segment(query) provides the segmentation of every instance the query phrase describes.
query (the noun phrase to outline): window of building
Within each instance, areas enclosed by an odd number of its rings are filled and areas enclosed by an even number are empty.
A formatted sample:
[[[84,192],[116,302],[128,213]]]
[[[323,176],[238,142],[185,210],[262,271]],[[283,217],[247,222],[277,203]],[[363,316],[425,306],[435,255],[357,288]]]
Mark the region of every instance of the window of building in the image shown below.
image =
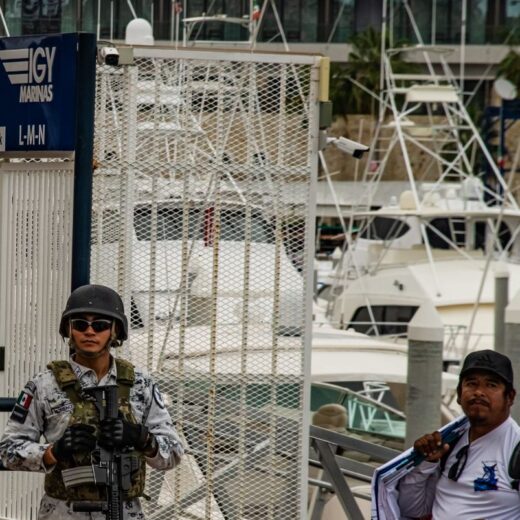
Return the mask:
[[[468,0],[466,15],[466,44],[503,43],[507,33],[517,20],[520,13],[515,0]],[[458,0],[412,0],[411,5],[417,25],[424,43],[429,44],[459,44],[461,40],[462,14],[462,3]],[[418,42],[403,5],[401,4],[394,9],[395,36],[396,40],[403,39],[414,43]]]

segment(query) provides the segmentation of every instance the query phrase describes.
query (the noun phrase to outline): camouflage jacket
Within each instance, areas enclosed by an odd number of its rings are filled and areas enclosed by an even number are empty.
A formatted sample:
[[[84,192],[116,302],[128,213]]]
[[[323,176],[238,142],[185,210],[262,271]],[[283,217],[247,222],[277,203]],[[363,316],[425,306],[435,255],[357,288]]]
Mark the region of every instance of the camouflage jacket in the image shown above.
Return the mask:
[[[59,439],[66,429],[74,406],[59,386],[51,370],[46,370],[29,381],[23,390],[9,419],[0,442],[0,459],[6,468],[16,470],[49,472],[53,467],[45,467],[43,463],[43,455],[48,446]],[[156,469],[165,470],[170,469],[178,463],[184,451],[169,414],[165,407],[159,390],[151,377],[138,368],[135,368],[135,381],[130,391],[130,403],[135,420],[146,425],[157,441],[158,451],[155,457],[146,459],[147,464]],[[94,371],[71,360],[71,365],[80,383],[83,388],[96,385],[116,384],[116,368],[113,362],[107,375],[98,382]],[[47,518],[46,512],[56,520],[61,520],[60,511],[65,504],[45,496],[42,500],[39,519]],[[127,510],[132,512],[127,518],[141,518],[139,502],[136,498],[128,503]],[[63,518],[83,518],[83,513],[68,514],[64,508]]]

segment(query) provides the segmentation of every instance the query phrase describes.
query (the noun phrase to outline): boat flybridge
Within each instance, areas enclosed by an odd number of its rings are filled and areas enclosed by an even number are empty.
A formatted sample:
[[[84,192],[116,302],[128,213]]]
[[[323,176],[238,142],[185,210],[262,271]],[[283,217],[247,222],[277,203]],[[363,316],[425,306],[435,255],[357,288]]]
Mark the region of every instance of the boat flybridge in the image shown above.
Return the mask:
[[[518,210],[503,210],[497,207],[482,208],[469,204],[469,209],[458,208],[464,201],[458,198],[454,187],[440,186],[450,191],[453,199],[440,199],[420,211],[405,203],[410,202],[409,192],[402,195],[401,204],[357,214],[358,219],[364,218],[371,223],[361,232],[349,254],[345,254],[335,273],[328,303],[328,317],[335,326],[378,336],[405,336],[408,323],[426,300],[434,303],[445,326],[445,358],[459,360],[465,349],[493,348],[495,275],[507,270],[511,295],[520,290],[520,263],[518,234],[520,219]],[[453,208],[446,208],[446,202],[453,202]]]

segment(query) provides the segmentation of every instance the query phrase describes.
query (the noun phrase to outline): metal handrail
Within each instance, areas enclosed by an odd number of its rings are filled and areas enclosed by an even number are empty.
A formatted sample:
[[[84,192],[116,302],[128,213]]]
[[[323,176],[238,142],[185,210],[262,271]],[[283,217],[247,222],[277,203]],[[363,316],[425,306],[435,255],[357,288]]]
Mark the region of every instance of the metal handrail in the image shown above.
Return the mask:
[[[318,477],[309,479],[309,484],[318,488],[318,496],[308,513],[311,520],[321,520],[324,506],[326,502],[326,493],[334,492],[338,499],[347,518],[354,520],[363,520],[363,516],[355,498],[358,494],[355,488],[351,486],[345,477],[353,477],[364,482],[369,482],[374,469],[372,464],[358,462],[338,455],[338,449],[351,450],[369,455],[374,460],[386,462],[401,453],[392,449],[355,438],[316,426],[310,426],[310,441],[311,447],[310,464],[323,470],[323,474]]]
[[[0,397],[0,413],[3,412],[11,412],[16,402],[16,398],[2,397]]]
[[[7,412],[7,413],[11,412],[14,407],[16,400],[15,398],[1,397],[0,398],[0,413],[3,412]],[[0,461],[0,471],[5,471],[6,469]]]

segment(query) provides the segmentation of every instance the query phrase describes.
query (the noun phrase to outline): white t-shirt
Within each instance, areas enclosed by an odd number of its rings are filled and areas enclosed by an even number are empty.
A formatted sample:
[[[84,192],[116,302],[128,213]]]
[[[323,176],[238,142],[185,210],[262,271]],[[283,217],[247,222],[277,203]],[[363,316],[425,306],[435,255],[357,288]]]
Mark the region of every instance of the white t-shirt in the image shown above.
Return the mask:
[[[466,463],[456,482],[448,478],[449,469],[456,463],[458,451],[468,444],[468,432],[463,434],[448,457],[444,470],[440,476],[440,467],[438,463],[424,462],[402,480],[399,486],[399,503],[403,517],[419,517],[432,511],[433,520],[447,520],[451,519],[464,520],[520,520],[520,492],[513,488],[511,479],[508,474],[508,465],[512,452],[520,440],[520,427],[513,419],[509,418],[495,429],[469,444]]]

